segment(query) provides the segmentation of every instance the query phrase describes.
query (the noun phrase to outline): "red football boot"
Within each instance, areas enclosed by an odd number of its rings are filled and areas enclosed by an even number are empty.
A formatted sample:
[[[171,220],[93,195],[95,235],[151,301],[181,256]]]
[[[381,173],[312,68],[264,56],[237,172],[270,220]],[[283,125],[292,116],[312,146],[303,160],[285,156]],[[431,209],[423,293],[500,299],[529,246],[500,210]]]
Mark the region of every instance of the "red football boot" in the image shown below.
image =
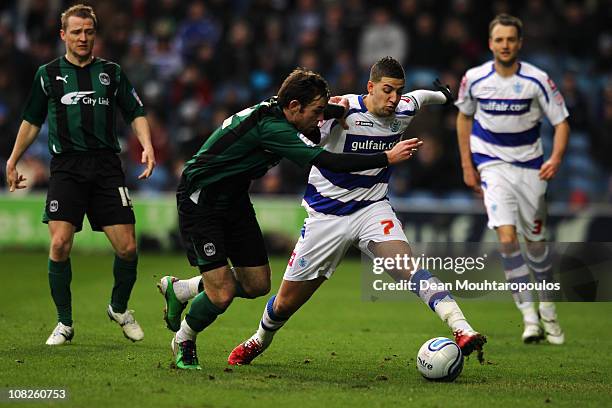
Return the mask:
[[[250,364],[250,362],[264,351],[264,348],[258,340],[253,338],[251,338],[246,341],[240,344],[234,348],[228,357],[228,364],[233,365],[246,365]]]
[[[468,331],[458,330],[453,333],[455,337],[455,341],[462,351],[464,356],[469,356],[475,349],[477,352],[477,356],[478,360],[482,365],[484,362],[483,351],[483,347],[487,340],[485,336],[473,331]]]

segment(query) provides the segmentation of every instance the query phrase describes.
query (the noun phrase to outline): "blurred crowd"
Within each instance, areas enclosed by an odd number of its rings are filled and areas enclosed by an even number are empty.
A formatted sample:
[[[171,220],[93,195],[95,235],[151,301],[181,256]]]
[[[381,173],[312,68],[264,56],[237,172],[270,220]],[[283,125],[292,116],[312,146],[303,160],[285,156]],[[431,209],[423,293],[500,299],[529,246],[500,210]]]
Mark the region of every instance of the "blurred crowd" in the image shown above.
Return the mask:
[[[323,73],[335,94],[365,93],[369,68],[380,57],[391,55],[404,64],[407,76],[407,89],[428,88],[437,76],[455,91],[465,70],[491,58],[487,45],[489,20],[502,11],[519,16],[525,25],[522,58],[547,71],[562,91],[570,112],[571,138],[563,167],[548,192],[552,199],[576,206],[612,200],[612,41],[612,1],[408,0],[381,1],[349,0],[107,0],[85,2],[93,6],[100,20],[94,55],[120,63],[145,103],[158,163],[153,178],[144,182],[135,180],[141,170],[139,145],[124,122],[118,121],[129,188],[152,194],[174,190],[185,160],[190,158],[209,134],[228,116],[274,94],[283,78],[297,65]],[[59,38],[60,12],[76,1],[48,0],[0,1],[0,173],[4,172],[21,118],[21,113],[37,67],[64,53],[64,46]],[[462,199],[471,196],[463,185],[455,133],[455,107],[429,107],[415,119],[409,133],[427,142],[415,158],[397,169],[391,183],[392,194],[399,197]],[[300,194],[303,190],[307,172],[286,161],[253,184],[253,192],[280,194]],[[18,165],[27,176],[32,189],[46,188],[49,159],[45,125],[38,138]],[[551,126],[541,128],[546,152],[552,147]]]

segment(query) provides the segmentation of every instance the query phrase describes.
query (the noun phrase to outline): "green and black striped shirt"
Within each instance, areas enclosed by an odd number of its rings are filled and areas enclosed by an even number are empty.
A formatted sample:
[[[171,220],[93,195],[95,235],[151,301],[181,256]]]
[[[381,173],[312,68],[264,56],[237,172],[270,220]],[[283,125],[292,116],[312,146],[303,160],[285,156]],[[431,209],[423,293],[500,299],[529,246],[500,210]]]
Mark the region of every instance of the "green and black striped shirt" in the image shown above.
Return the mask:
[[[145,115],[143,105],[135,90],[118,64],[95,57],[91,63],[83,67],[75,66],[63,56],[39,67],[23,115],[23,119],[40,128],[48,114],[49,142],[49,151],[54,155],[69,152],[81,152],[101,150],[110,150],[118,153],[120,149],[116,132],[116,106],[120,110],[126,123],[131,123],[136,117]]]
[[[235,184],[238,180],[250,180],[263,176],[268,169],[278,164],[283,157],[288,158],[300,166],[306,166],[324,150],[320,147],[313,145],[286,119],[276,99],[272,98],[235,114],[225,120],[204,143],[198,152],[185,165],[183,174],[188,184],[187,189],[190,194],[211,184],[224,180]]]

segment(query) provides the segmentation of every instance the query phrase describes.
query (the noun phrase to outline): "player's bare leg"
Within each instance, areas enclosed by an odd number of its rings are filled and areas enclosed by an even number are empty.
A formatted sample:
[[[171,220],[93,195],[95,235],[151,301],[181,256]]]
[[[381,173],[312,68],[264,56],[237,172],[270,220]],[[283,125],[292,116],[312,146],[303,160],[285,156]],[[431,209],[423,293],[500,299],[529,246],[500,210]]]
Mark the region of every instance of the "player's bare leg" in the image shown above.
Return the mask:
[[[229,307],[235,297],[253,298],[266,293],[269,289],[270,268],[267,264],[254,267],[241,267],[235,272],[227,265],[202,272],[203,286],[206,290],[201,292],[194,298],[189,311],[182,323],[172,342],[172,346],[177,367],[185,369],[200,369],[196,351],[196,338],[198,334],[211,324],[221,314]]]
[[[49,283],[53,300],[56,306],[58,319],[58,323],[54,330],[45,343],[48,345],[60,345],[72,339],[74,335],[72,318],[71,297],[70,285],[72,276],[71,266],[69,257],[73,243],[75,228],[71,223],[64,221],[55,221],[49,220],[48,227],[51,241],[50,246],[48,266],[48,271]]]
[[[232,365],[240,365],[249,364],[252,360],[263,352],[271,343],[275,334],[299,308],[309,300],[314,293],[326,279],[325,277],[320,277],[313,280],[305,281],[295,281],[283,280],[279,289],[278,293],[270,298],[266,306],[257,331],[251,337],[234,348],[228,357],[228,363]]]
[[[163,296],[165,301],[164,312],[164,319],[168,328],[172,331],[177,332],[180,328],[182,311],[187,307],[187,302],[192,299],[204,290],[202,275],[187,279],[182,280],[172,276],[163,276],[157,284],[158,289]],[[270,278],[271,272],[269,266],[259,267],[236,266],[231,268],[233,274],[239,284],[237,284],[236,297],[251,298],[255,298],[267,294],[270,289]]]
[[[552,272],[552,249],[545,241],[530,241],[526,239],[526,259],[530,269],[533,271],[536,282],[542,283],[545,281],[549,283],[553,282],[554,278]],[[554,295],[550,291],[544,290],[538,291],[540,321],[543,327],[546,338],[549,343],[559,345],[564,343],[564,333],[559,324],[554,302]]]
[[[421,290],[421,282],[426,281],[440,283],[439,279],[423,268],[414,272],[410,268],[386,271],[397,281],[404,280],[415,282],[417,290],[413,292],[422,299],[450,328],[455,336],[455,340],[466,356],[477,350],[478,354],[478,359],[482,364],[483,360],[482,348],[486,341],[486,337],[475,331],[469,324],[459,306],[448,291],[435,289]],[[394,258],[398,255],[403,258],[404,256],[411,257],[412,252],[408,242],[397,240],[390,241],[377,242],[371,241],[367,247],[372,256],[382,258]]]
[[[516,229],[514,225],[503,225],[496,227],[500,248],[501,257],[506,280],[511,283],[526,283],[530,282],[530,272],[521,253]],[[535,309],[533,294],[529,291],[524,291],[520,292],[516,291],[512,295],[516,305],[523,315],[524,329],[522,336],[522,340],[526,343],[532,343],[540,341],[543,337],[538,315]]]

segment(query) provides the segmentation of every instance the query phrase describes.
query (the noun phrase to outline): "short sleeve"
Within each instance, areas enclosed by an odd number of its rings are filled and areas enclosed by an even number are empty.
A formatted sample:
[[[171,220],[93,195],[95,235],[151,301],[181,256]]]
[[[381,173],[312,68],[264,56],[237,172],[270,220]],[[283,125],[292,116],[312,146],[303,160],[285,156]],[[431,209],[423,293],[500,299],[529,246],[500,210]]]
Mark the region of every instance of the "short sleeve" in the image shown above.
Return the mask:
[[[455,105],[462,113],[469,116],[473,116],[476,111],[477,106],[476,102],[473,98],[470,91],[471,85],[471,81],[468,79],[467,72],[463,77],[460,84],[458,95]]]
[[[544,91],[540,89],[538,97],[538,102],[550,122],[554,126],[560,123],[568,117],[569,113],[566,107],[564,99],[561,93],[551,78],[547,77],[543,85]]]
[[[22,119],[38,127],[42,126],[46,118],[48,110],[48,96],[49,90],[48,79],[44,67],[40,67],[37,71],[23,112]]]
[[[143,104],[135,89],[131,84],[124,72],[121,69],[116,99],[118,105],[122,113],[124,119],[127,123],[131,123],[137,116],[145,116],[145,112]]]
[[[315,145],[289,125],[285,125],[275,122],[265,122],[261,124],[262,128],[262,147],[282,157],[287,158],[302,167],[306,166],[324,150],[322,148]]]

